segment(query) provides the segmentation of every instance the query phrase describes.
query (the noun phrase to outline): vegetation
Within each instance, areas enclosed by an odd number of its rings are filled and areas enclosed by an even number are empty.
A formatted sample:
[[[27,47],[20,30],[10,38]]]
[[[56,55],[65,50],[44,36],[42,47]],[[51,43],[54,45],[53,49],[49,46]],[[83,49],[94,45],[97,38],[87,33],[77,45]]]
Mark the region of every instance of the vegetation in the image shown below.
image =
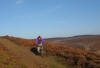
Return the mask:
[[[98,55],[94,53],[89,52],[85,50],[77,49],[79,48],[75,48],[63,46],[56,45],[58,46],[52,44],[48,44],[47,50],[47,54],[51,55],[55,55],[59,57],[65,58],[67,63],[68,64],[72,66],[76,66],[75,67],[77,66],[77,68],[80,68],[78,67],[83,68],[100,68],[100,55]]]
[[[15,56],[10,53],[9,53],[7,49],[1,45],[0,46],[0,68],[27,68],[27,66],[20,61],[20,57]]]
[[[90,52],[86,50],[82,50],[78,48],[69,47],[65,46],[57,45],[51,43],[47,43],[46,50],[45,48],[47,56],[47,57],[52,56],[57,57],[57,60],[56,58],[52,60],[54,63],[60,67],[61,65],[63,68],[66,67],[64,68],[68,67],[66,68],[72,68],[70,67],[75,68],[100,68],[100,55]],[[35,47],[35,40],[29,40],[17,38],[7,37],[6,38],[18,44],[20,43],[20,45],[28,46],[29,47],[33,47],[31,46]],[[52,68],[55,68],[54,64]],[[60,61],[59,59],[60,57]],[[61,63],[58,63],[59,62]]]

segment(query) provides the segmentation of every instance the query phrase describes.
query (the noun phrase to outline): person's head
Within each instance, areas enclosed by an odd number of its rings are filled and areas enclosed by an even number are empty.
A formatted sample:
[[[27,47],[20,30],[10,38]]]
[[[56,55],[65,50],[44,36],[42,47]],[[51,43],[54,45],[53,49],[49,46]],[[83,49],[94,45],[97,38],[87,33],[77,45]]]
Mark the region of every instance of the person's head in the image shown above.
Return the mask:
[[[38,40],[41,40],[41,36],[38,36]]]

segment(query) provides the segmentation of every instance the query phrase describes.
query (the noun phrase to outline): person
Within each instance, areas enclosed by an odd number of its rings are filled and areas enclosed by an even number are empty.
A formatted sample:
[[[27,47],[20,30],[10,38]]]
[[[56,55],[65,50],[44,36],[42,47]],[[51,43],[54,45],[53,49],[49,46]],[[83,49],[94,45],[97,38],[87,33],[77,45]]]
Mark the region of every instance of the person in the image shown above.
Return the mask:
[[[36,40],[37,50],[38,54],[42,53],[41,52],[41,48],[43,51],[43,45],[45,44],[45,40],[40,36],[38,36]]]

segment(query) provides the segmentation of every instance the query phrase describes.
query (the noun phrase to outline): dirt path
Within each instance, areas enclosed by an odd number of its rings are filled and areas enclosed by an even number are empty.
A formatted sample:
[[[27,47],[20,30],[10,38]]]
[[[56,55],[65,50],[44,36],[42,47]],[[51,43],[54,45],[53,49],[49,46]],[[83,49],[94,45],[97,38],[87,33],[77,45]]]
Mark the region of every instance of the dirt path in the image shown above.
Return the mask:
[[[31,51],[24,47],[18,45],[14,43],[7,39],[1,38],[0,39],[0,43],[1,43],[12,53],[16,55],[21,57],[22,58],[21,61],[25,63],[23,64],[25,64],[29,67],[27,68],[44,68],[45,65],[46,66],[48,66],[46,62],[45,64],[45,61],[42,57],[38,56],[37,56],[31,52]],[[41,67],[42,65],[43,67]],[[46,67],[47,68],[49,67]]]

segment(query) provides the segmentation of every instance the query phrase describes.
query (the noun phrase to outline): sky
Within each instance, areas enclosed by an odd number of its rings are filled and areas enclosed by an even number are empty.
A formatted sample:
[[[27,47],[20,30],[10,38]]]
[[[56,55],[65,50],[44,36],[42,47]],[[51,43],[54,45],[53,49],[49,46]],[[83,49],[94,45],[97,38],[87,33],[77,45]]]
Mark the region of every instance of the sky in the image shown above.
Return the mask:
[[[100,0],[0,0],[0,36],[2,36],[6,35],[19,37],[28,38],[35,38],[40,35],[41,36],[45,38],[58,37],[66,37],[78,35],[100,34]]]

